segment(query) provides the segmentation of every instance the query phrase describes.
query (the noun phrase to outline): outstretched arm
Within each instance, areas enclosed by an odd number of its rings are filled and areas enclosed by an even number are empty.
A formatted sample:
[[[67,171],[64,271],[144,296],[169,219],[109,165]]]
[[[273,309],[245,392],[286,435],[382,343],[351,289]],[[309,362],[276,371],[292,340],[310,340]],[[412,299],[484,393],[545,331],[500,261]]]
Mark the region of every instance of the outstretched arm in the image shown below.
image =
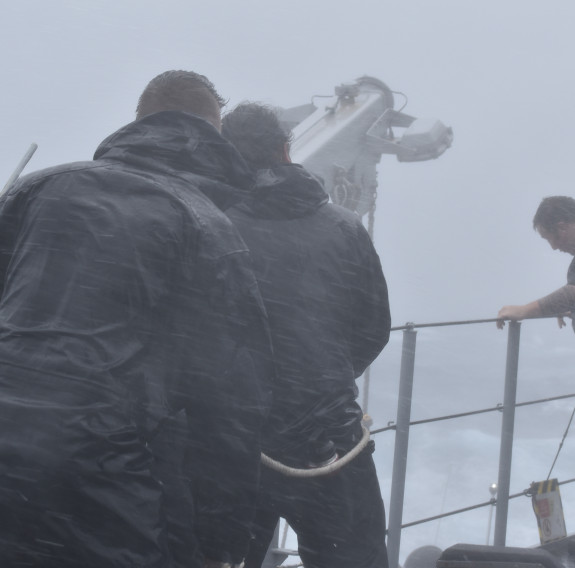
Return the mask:
[[[535,301],[524,305],[509,305],[501,308],[498,313],[498,318],[497,327],[502,330],[506,322],[503,320],[510,320],[517,321],[531,317],[536,317],[542,315],[539,301]]]
[[[571,312],[575,306],[575,285],[567,284],[554,292],[540,299],[524,305],[519,305],[505,306],[498,312],[498,318],[502,318],[497,323],[497,327],[501,330],[504,326],[504,320],[507,319],[516,321],[532,317],[560,314]],[[565,325],[563,318],[559,318],[559,326],[562,327]]]

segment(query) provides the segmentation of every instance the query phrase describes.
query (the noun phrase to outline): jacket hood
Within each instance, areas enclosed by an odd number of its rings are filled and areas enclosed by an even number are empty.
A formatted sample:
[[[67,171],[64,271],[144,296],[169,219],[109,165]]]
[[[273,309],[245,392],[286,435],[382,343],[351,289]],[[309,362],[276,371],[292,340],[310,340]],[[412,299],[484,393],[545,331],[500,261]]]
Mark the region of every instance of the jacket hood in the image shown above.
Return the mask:
[[[328,195],[318,180],[300,165],[296,164],[283,164],[273,168],[259,170],[256,174],[255,188],[246,201],[237,206],[239,210],[254,217],[272,219],[290,219],[303,217],[311,214],[328,202]]]
[[[169,174],[190,173],[198,175],[217,183],[200,184],[200,188],[215,204],[224,209],[239,200],[243,199],[243,194],[237,190],[248,191],[253,187],[253,176],[240,154],[210,123],[192,114],[179,111],[164,111],[144,117],[125,126],[109,136],[100,144],[95,153],[94,159],[108,159],[121,161],[149,171],[158,171]]]

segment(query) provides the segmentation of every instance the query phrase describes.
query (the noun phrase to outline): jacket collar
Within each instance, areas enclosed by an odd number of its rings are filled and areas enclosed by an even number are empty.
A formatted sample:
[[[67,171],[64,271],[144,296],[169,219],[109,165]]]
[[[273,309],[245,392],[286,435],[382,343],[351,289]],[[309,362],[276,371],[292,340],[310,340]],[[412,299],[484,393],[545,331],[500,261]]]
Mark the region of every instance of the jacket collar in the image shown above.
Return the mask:
[[[242,198],[238,193],[251,190],[253,183],[253,177],[243,159],[232,145],[223,138],[211,124],[195,115],[178,111],[165,111],[150,115],[126,125],[105,139],[96,150],[94,159],[107,159],[120,161],[137,167],[143,170],[154,171],[175,175],[191,173],[219,183],[215,184],[211,183],[199,184],[199,188],[221,209]]]
[[[298,164],[282,164],[273,168],[259,170],[256,175],[256,182],[254,190],[238,208],[254,217],[273,219],[290,219],[304,217],[313,213],[327,202],[329,198],[318,179]]]

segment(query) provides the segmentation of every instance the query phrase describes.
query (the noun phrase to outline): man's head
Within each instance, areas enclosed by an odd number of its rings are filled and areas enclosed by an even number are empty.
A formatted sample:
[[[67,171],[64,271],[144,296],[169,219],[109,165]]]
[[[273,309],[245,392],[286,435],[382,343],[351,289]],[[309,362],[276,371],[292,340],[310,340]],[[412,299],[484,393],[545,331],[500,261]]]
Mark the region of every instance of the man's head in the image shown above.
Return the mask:
[[[548,241],[553,250],[558,250],[575,255],[575,199],[565,196],[554,196],[543,199],[537,210],[533,220],[533,226],[539,233],[541,237]]]
[[[289,146],[291,139],[291,134],[283,129],[275,112],[270,108],[260,104],[252,103],[242,103],[231,112],[225,115],[222,121],[222,135],[233,143],[250,167],[255,170],[273,167],[281,163],[289,163]]]
[[[161,111],[174,110],[190,112],[209,122],[219,130],[221,129],[221,108],[225,105],[225,101],[217,92],[214,86],[205,76],[189,71],[174,70],[164,72],[150,81],[139,98],[136,113],[138,119]]]

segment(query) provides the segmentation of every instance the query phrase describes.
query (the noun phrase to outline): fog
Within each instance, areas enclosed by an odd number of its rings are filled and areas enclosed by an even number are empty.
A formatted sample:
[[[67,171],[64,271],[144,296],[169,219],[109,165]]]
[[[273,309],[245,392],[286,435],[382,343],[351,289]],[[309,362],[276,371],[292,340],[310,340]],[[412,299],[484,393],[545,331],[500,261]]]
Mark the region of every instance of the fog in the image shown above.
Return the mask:
[[[575,79],[573,73],[575,4],[570,1],[422,0],[361,0],[353,4],[322,0],[263,1],[202,3],[183,0],[89,0],[21,0],[3,3],[0,72],[3,78],[1,113],[0,174],[5,181],[32,141],[40,146],[26,171],[70,161],[89,159],[102,138],[134,119],[137,97],[150,78],[167,69],[191,69],[209,76],[231,107],[246,99],[287,107],[307,103],[313,95],[331,95],[335,86],[367,74],[408,95],[406,113],[419,117],[436,117],[454,129],[454,146],[437,160],[408,165],[384,155],[380,167],[374,239],[387,277],[394,325],[495,317],[501,305],[534,300],[563,285],[570,257],[551,250],[530,225],[539,200],[548,195],[572,195]],[[404,522],[489,500],[488,486],[497,479],[500,414],[412,428]],[[502,401],[507,334],[490,323],[469,327],[419,330],[412,419],[493,406]],[[570,326],[560,331],[553,320],[523,323],[518,401],[574,392],[571,372],[575,341]],[[546,478],[574,404],[571,399],[517,411],[511,494],[527,488],[532,481]],[[430,543],[444,548],[457,542],[485,543],[488,509],[480,510],[403,531],[401,561],[413,548]],[[395,419],[402,332],[394,332],[390,343],[372,369],[369,409],[376,429]],[[528,498],[511,502],[507,544],[528,547],[538,542],[537,526]],[[389,503],[394,434],[376,434],[376,459],[385,502]],[[569,435],[553,473],[561,480],[573,477],[573,441]],[[561,487],[568,533],[575,525],[575,487]]]

